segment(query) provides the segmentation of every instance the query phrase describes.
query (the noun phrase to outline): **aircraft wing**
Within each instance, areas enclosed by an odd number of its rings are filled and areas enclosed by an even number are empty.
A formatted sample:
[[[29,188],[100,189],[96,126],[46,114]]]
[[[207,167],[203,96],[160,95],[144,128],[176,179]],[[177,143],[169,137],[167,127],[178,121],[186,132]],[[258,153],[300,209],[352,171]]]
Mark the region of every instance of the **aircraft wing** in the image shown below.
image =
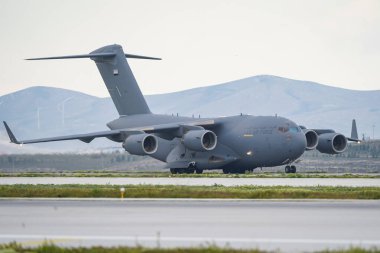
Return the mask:
[[[68,140],[73,140],[77,139],[87,143],[90,143],[93,139],[101,137],[106,137],[108,138],[118,140],[116,139],[121,139],[122,136],[127,136],[133,134],[141,133],[141,131],[131,130],[126,130],[122,129],[118,130],[113,130],[97,132],[82,134],[70,135],[45,138],[26,140],[17,140],[17,139],[11,130],[6,122],[5,121],[3,122],[11,142],[17,144],[28,144],[35,143],[50,142]]]
[[[206,119],[204,120],[196,120],[188,122],[180,122],[163,124],[155,125],[151,125],[139,127],[122,129],[125,131],[136,131],[153,134],[157,134],[164,139],[171,140],[176,137],[182,137],[185,132],[192,130],[198,130],[211,129],[219,125],[213,120]]]
[[[175,130],[181,127],[186,127],[190,128],[195,127],[195,128],[200,127],[211,127],[217,125],[214,120],[210,120],[206,119],[208,120],[193,120],[195,121],[180,123],[182,122],[175,123],[161,124],[157,125],[145,126],[133,128],[129,128],[129,130],[140,130],[149,133],[155,133],[163,131],[168,131]]]
[[[133,130],[139,130],[143,131],[147,133],[169,133],[173,135],[175,135],[179,137],[182,136],[183,132],[185,132],[189,130],[194,130],[199,129],[212,128],[212,127],[217,125],[214,120],[197,120],[199,121],[180,123],[174,123],[155,125],[144,127],[137,128],[133,128]]]
[[[345,138],[349,141],[360,143],[361,141],[361,140],[348,137]]]
[[[357,130],[356,121],[354,118],[352,121],[351,133],[351,137],[347,137],[345,138],[349,141],[357,142],[361,142],[362,141],[358,139],[358,135]],[[327,133],[335,133],[335,131],[331,129],[311,129],[314,131],[319,135]]]
[[[79,134],[63,136],[52,137],[27,140],[17,140],[17,139],[6,122],[4,120],[3,122],[11,142],[17,144],[27,144],[47,142],[61,141],[68,140],[79,140],[84,142],[89,143],[96,138],[105,137],[112,140],[121,142],[125,140],[128,136],[135,134],[148,133],[165,133],[171,138],[178,136],[182,136],[183,132],[187,130],[203,129],[203,126],[212,126],[215,122],[212,120],[208,120],[204,121],[196,121],[183,124],[179,123],[164,124],[141,127],[135,128],[131,128],[112,130],[97,132],[83,134]]]

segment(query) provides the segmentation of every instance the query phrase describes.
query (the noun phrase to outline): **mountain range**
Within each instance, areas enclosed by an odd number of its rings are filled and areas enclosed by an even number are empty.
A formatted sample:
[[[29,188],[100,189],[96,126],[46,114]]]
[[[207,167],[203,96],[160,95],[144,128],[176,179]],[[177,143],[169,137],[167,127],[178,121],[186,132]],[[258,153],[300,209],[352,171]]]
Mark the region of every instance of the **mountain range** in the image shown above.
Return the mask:
[[[200,117],[211,117],[236,115],[241,113],[255,115],[277,115],[289,118],[299,124],[312,128],[331,128],[346,135],[350,135],[351,121],[354,117],[357,121],[359,134],[373,137],[373,126],[380,126],[380,90],[366,91],[343,89],[308,81],[302,81],[267,75],[260,75],[221,84],[192,89],[171,93],[145,96],[152,112],[163,114]],[[0,119],[7,121],[19,139],[25,139],[106,130],[106,123],[119,116],[110,98],[101,98],[70,90],[40,86],[36,86],[8,94],[0,97]],[[21,149],[14,145],[9,145],[5,130],[1,127],[0,140],[0,152],[28,152],[71,151],[86,150],[101,147],[112,147],[121,146],[106,140],[96,140],[89,145],[76,141],[68,141],[56,143],[36,144]]]

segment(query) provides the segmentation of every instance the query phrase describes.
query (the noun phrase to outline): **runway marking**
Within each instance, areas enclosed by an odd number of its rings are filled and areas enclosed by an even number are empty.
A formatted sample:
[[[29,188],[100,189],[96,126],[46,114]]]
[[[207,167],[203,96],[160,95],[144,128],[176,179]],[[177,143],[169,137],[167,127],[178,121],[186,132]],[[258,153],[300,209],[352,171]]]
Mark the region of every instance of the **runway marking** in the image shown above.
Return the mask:
[[[157,242],[157,240],[164,242],[181,242],[188,241],[186,242],[213,243],[272,243],[295,244],[329,244],[352,245],[380,245],[380,239],[376,240],[363,240],[357,239],[353,240],[347,239],[313,239],[291,238],[223,238],[189,237],[170,237],[144,236],[117,236],[77,235],[44,235],[12,234],[0,234],[0,239],[10,239],[14,240],[21,239],[29,239],[52,240],[94,240],[117,241],[130,241],[137,242],[135,241]]]

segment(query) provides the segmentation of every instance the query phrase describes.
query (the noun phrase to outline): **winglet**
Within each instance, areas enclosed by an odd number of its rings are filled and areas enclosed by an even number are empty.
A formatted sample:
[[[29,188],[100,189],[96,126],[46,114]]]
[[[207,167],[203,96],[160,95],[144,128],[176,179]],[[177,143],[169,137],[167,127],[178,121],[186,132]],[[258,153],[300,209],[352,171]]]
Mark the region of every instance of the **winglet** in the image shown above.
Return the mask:
[[[16,138],[9,127],[5,121],[3,121],[5,127],[11,142],[11,143],[20,144],[21,144]]]
[[[350,138],[347,138],[347,140],[356,142],[360,142],[360,140],[358,138],[357,128],[356,124],[356,120],[354,118],[352,121],[351,136]]]
[[[351,137],[353,139],[358,139],[358,136],[356,122],[354,118],[352,121]]]

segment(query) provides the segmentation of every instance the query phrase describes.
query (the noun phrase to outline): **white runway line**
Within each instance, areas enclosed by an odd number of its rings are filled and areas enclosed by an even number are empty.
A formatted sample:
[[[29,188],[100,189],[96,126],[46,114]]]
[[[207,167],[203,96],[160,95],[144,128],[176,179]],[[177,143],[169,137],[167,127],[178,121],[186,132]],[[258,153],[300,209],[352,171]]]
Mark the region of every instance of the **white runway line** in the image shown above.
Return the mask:
[[[380,240],[359,240],[337,239],[313,239],[291,238],[221,238],[189,237],[178,237],[136,236],[116,236],[74,235],[52,235],[20,234],[0,234],[0,239],[10,239],[14,240],[23,239],[52,240],[93,240],[116,241],[122,241],[129,242],[127,241],[137,242],[135,241],[156,242],[158,240],[162,242],[191,242],[204,243],[208,242],[229,243],[227,242],[236,243],[263,243],[308,244],[330,244],[353,245],[380,246]]]

